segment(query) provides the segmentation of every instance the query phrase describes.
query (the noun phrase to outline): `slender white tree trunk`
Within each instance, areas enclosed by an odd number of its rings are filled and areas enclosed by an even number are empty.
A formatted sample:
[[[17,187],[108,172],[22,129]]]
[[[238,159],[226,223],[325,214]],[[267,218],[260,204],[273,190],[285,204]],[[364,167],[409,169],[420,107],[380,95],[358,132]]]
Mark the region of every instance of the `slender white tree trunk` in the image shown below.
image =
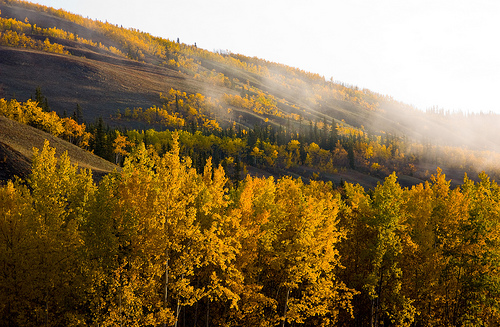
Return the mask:
[[[176,312],[176,314],[175,327],[179,326],[178,325],[179,317],[181,307],[180,304],[180,298],[178,298]]]
[[[166,265],[166,271],[165,288],[165,309],[169,308],[168,307],[168,287],[169,269],[169,258],[167,258]],[[167,326],[167,322],[165,320],[164,327],[166,327]]]
[[[287,291],[286,299],[284,309],[283,318],[282,327],[284,327],[286,322],[287,306],[288,300],[289,298],[290,288],[288,288]]]

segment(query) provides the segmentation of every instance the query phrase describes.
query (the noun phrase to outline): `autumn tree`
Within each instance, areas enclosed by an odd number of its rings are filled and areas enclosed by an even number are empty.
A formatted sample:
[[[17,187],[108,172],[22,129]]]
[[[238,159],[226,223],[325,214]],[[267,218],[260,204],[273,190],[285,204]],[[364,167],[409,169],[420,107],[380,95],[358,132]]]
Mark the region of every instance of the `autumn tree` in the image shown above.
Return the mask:
[[[115,154],[115,162],[116,164],[120,164],[125,156],[128,154],[127,149],[129,147],[132,145],[127,139],[124,135],[122,135],[118,132],[116,132],[116,137],[114,141],[113,142],[113,151]]]
[[[331,185],[313,181],[307,187],[298,180],[283,178],[277,182],[274,206],[271,211],[269,224],[263,237],[269,241],[268,247],[263,251],[264,271],[267,276],[274,276],[273,278],[264,280],[264,294],[271,295],[277,302],[277,320],[283,324],[290,323],[328,324],[336,322],[340,310],[351,310],[350,301],[353,294],[343,283],[334,279],[340,267],[340,259],[337,245],[345,237],[345,233],[336,226],[337,222],[336,218],[339,204],[330,191]]]
[[[85,277],[80,269],[82,240],[79,228],[93,195],[94,187],[90,173],[79,169],[70,163],[68,155],[64,153],[59,160],[55,155],[55,151],[46,141],[41,151],[35,150],[33,161],[32,173],[27,180],[28,188],[18,184],[9,183],[6,188],[2,188],[2,204],[1,211],[2,223],[1,252],[2,262],[7,268],[2,276],[2,287],[10,304],[2,307],[6,320],[15,325],[35,326],[40,325],[75,325],[84,320],[82,305],[85,301],[83,294],[76,291],[85,285]]]
[[[20,183],[14,183],[10,181],[4,186],[0,186],[0,265],[2,269],[0,276],[0,315],[2,318],[1,326],[27,325],[33,316],[29,313],[32,306],[31,297],[31,286],[27,284],[32,271],[30,268],[30,253],[33,247],[30,237],[33,233],[30,219],[34,214],[31,204],[32,200],[31,195],[27,187],[23,187]],[[42,314],[44,309],[38,308],[41,312]],[[42,322],[45,320],[41,319],[38,321]]]
[[[482,173],[479,176],[479,182],[475,183],[465,176],[460,198],[455,203],[464,209],[463,214],[458,220],[459,225],[456,231],[456,242],[452,242],[445,253],[450,258],[444,272],[456,281],[454,296],[449,299],[450,309],[449,316],[452,324],[473,325],[491,325],[496,323],[500,317],[499,306],[500,259],[498,248],[500,237],[498,230],[500,209],[500,189],[496,183],[492,183],[486,174]]]
[[[234,321],[236,325],[247,326],[269,326],[276,322],[277,303],[274,298],[263,292],[264,285],[263,270],[265,264],[264,251],[271,248],[271,240],[268,233],[270,215],[275,202],[275,182],[272,178],[266,179],[247,176],[232,195],[232,202],[228,214],[237,225],[236,233],[239,246],[235,264],[237,269],[244,274],[239,286],[239,298],[237,310],[231,310],[228,317],[228,321]]]
[[[402,262],[404,245],[408,239],[405,217],[403,191],[397,182],[396,174],[391,174],[384,183],[378,185],[373,192],[372,196],[368,196],[362,188],[348,183],[344,186],[347,206],[343,208],[342,224],[348,229],[348,240],[342,247],[347,267],[347,285],[362,292],[353,300],[355,317],[358,324],[377,326],[384,324],[409,325],[414,321],[416,311],[412,303],[412,298],[403,292],[402,285],[404,279]]]

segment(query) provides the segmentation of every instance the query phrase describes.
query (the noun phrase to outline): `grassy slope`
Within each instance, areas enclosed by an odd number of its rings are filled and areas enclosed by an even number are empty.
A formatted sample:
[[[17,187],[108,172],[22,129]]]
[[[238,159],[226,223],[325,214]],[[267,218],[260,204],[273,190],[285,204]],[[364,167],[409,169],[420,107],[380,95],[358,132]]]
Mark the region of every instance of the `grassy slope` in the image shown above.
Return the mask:
[[[139,107],[145,108],[159,104],[159,93],[167,91],[171,88],[179,89],[188,93],[198,92],[215,98],[225,93],[235,93],[236,91],[202,82],[168,67],[158,66],[156,58],[146,58],[145,62],[139,62],[117,57],[88,46],[72,41],[49,38],[51,42],[62,43],[72,56],[58,55],[22,49],[0,47],[0,69],[2,76],[0,83],[0,97],[9,98],[16,97],[21,100],[29,98],[37,87],[41,87],[44,94],[50,101],[49,105],[61,115],[65,109],[69,115],[74,111],[77,102],[82,106],[85,119],[90,122],[101,116],[106,119],[120,109]],[[343,119],[348,123],[358,126],[369,118],[363,110],[347,102],[330,103],[320,108],[312,107],[302,99],[300,89],[287,90],[259,76],[243,70],[200,58],[203,68],[209,71],[214,69],[225,74],[231,80],[235,77],[244,83],[247,81],[258,89],[269,92],[279,98],[286,98],[289,102],[303,107],[307,112],[300,112],[307,119],[320,120],[324,115],[330,118]],[[28,16],[30,23],[42,28],[57,27],[108,46],[115,46],[114,41],[77,24],[47,14],[13,6],[1,6],[1,16],[23,21]],[[265,118],[250,113],[243,113],[248,127]]]
[[[89,168],[97,175],[101,175],[112,171],[118,167],[107,161],[64,140],[60,139],[40,130],[34,128],[30,126],[24,125],[4,117],[0,117],[0,141],[3,145],[2,147],[3,151],[0,155],[0,162],[5,162],[11,158],[16,165],[16,161],[23,167],[22,171],[26,172],[26,163],[30,162],[33,152],[34,147],[41,149],[45,140],[49,140],[50,146],[56,148],[56,156],[60,156],[63,152],[67,151],[73,163],[83,168]],[[10,169],[7,165],[4,169]]]

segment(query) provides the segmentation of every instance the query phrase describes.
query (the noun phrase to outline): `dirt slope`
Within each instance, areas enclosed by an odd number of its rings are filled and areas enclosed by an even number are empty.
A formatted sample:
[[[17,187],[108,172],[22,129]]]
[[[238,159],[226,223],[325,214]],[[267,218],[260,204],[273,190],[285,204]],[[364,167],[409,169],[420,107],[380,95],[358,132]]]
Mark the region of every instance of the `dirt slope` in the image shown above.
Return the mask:
[[[49,106],[61,115],[65,110],[70,115],[75,109],[77,103],[81,105],[85,121],[92,122],[99,116],[106,120],[119,109],[139,107],[146,108],[159,104],[159,92],[165,93],[171,88],[181,89],[193,92],[198,92],[207,88],[202,83],[170,69],[93,53],[93,59],[74,56],[59,55],[23,49],[0,47],[0,98],[25,100],[35,93],[36,87],[41,87],[43,93],[49,100]],[[220,93],[224,90],[211,90],[212,93]]]

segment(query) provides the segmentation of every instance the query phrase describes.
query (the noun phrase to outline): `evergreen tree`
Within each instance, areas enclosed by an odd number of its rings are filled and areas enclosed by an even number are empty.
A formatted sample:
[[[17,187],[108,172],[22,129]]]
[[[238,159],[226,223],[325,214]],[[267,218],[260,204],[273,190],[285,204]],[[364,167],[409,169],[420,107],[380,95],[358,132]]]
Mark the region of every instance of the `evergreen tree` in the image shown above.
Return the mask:
[[[354,141],[352,140],[350,140],[347,145],[347,152],[348,156],[349,166],[351,169],[355,169],[355,164],[354,145]]]
[[[106,147],[106,135],[104,123],[102,117],[99,117],[93,131],[93,143],[92,141],[94,153],[99,156],[105,158],[107,154]]]
[[[38,86],[35,91],[35,95],[34,99],[32,95],[31,99],[37,102],[39,107],[45,112],[49,112],[51,111],[49,106],[48,104],[48,100],[43,94],[40,87]]]
[[[83,115],[81,106],[80,106],[77,102],[75,111],[73,113],[73,117],[72,117],[78,124],[82,124],[83,122]]]

